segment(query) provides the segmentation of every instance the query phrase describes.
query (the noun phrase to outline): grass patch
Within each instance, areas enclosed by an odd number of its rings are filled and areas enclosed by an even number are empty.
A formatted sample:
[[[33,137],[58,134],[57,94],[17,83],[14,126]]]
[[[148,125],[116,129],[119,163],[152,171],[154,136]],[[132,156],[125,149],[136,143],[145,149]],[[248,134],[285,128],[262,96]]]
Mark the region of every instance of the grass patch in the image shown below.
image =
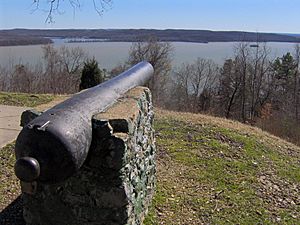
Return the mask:
[[[257,129],[217,118],[160,111],[156,115],[155,125],[157,144],[157,187],[155,195],[144,224],[148,225],[162,224],[299,224],[300,218],[300,148],[266,133],[262,133]],[[0,150],[0,208],[2,209],[20,194],[17,178],[13,174],[14,157],[13,143]]]
[[[233,130],[232,125],[222,120],[222,126],[206,118],[194,119],[192,114],[183,114],[178,116],[169,112],[165,115],[161,112],[156,119],[155,126],[157,137],[158,159],[158,176],[157,191],[145,224],[296,224],[300,221],[299,174],[299,166],[300,152],[298,147],[289,150],[285,143],[271,137],[267,141],[261,138],[261,134],[255,132],[252,128],[244,126]]]
[[[30,107],[35,107],[38,105],[44,104],[49,102],[53,100],[54,99],[54,95],[46,94],[34,94],[20,93],[16,93],[0,92],[0,104],[7,105],[15,106]]]
[[[1,149],[0,150],[0,210],[4,209],[6,206],[20,194],[20,186],[17,178],[14,174],[14,165],[15,161],[14,148],[14,143],[12,144],[7,145]]]

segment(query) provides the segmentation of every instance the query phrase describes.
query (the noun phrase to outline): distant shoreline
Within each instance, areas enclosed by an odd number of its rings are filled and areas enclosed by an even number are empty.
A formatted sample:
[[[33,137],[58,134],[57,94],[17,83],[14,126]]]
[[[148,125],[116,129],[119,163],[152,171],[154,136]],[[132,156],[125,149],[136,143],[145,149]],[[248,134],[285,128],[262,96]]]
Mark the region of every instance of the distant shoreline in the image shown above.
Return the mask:
[[[69,39],[68,42],[71,43],[98,42],[135,42],[142,41],[150,37],[156,37],[159,41],[166,42],[177,42],[200,43],[223,42],[277,42],[300,43],[300,37],[292,34],[259,33],[236,31],[220,31],[198,30],[180,30],[172,29],[164,30],[142,29],[117,29],[111,30],[101,29],[97,30],[91,29],[76,29],[48,30],[26,29],[14,29],[10,30],[0,30],[0,46],[12,46],[35,45],[54,43],[52,39]]]
[[[81,44],[88,43],[118,43],[122,42],[127,43],[134,43],[134,41],[117,41],[108,40],[104,41],[72,41],[62,42],[65,44],[70,44],[77,43]],[[0,47],[8,47],[27,46],[45,45],[50,44],[55,44],[55,42],[49,42],[43,43],[45,42],[37,43],[16,43],[9,45],[2,44],[0,40]],[[230,43],[230,42],[234,43],[238,43],[241,41],[222,41],[204,42],[186,41],[160,41],[163,42],[167,42],[174,43],[172,42],[181,43],[191,43],[200,44],[219,43]],[[280,41],[266,41],[257,43],[289,43],[300,44],[300,42],[296,42]],[[247,41],[249,43],[255,43],[257,42]],[[249,46],[252,47],[254,46]]]

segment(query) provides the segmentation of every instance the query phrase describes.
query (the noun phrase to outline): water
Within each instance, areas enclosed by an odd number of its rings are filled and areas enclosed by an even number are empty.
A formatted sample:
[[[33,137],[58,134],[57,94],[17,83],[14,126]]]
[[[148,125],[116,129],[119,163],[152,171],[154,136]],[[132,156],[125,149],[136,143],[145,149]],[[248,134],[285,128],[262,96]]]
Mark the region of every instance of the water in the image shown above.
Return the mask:
[[[211,59],[219,65],[223,64],[224,60],[232,56],[234,52],[234,46],[237,43],[229,42],[218,42],[205,44],[199,43],[173,42],[174,52],[172,57],[173,61],[172,62],[173,66],[179,66],[183,63],[191,63],[199,57]],[[87,53],[89,57],[94,57],[99,63],[102,68],[111,69],[125,61],[128,57],[128,53],[132,43],[124,42],[108,42],[66,43],[60,39],[61,40],[55,40],[54,46],[57,47],[64,45],[68,47],[80,47]],[[31,45],[27,46],[10,46],[0,47],[0,66],[7,66],[18,63],[29,64],[34,65],[42,60],[43,55],[41,45]],[[271,49],[271,59],[282,55],[288,52],[293,52],[295,44],[293,43],[283,43],[271,42],[266,45]]]

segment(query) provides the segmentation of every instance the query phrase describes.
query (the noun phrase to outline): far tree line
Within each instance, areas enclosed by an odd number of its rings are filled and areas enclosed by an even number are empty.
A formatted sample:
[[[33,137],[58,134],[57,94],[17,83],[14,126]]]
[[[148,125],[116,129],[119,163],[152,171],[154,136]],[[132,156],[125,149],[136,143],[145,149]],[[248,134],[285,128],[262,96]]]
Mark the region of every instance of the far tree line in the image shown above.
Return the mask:
[[[50,45],[44,45],[42,62],[34,66],[18,64],[12,65],[8,68],[0,68],[0,90],[4,91],[36,93],[49,93],[60,94],[73,93],[98,84],[122,72],[136,63],[145,60],[153,65],[155,73],[148,86],[152,91],[153,99],[156,106],[172,110],[199,113],[206,113],[220,116],[259,126],[276,134],[300,143],[299,133],[300,129],[298,125],[300,117],[300,74],[299,69],[300,49],[297,44],[293,52],[289,52],[275,59],[271,59],[271,53],[266,43],[258,43],[258,47],[251,47],[249,43],[243,42],[236,44],[234,54],[231,58],[225,60],[224,64],[220,67],[209,59],[198,58],[193,62],[172,69],[173,46],[167,42],[160,42],[155,38],[151,38],[146,41],[133,43],[130,49],[128,59],[110,71],[100,67],[97,61],[93,58],[88,58],[82,48],[70,48],[62,47],[57,49]]]

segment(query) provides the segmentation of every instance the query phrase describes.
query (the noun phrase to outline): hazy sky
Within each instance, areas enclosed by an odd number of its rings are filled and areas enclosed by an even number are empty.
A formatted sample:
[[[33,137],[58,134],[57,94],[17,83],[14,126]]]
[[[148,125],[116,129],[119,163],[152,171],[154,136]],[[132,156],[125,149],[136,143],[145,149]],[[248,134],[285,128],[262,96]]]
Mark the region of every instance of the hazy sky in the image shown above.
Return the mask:
[[[92,0],[81,0],[81,8],[75,11],[75,15],[67,0],[61,1],[60,14],[55,15],[55,23],[46,25],[45,21],[47,13],[42,10],[32,12],[34,8],[32,5],[33,0],[0,0],[0,29],[21,28],[152,28],[163,29],[172,28],[195,29],[226,30],[238,30],[260,32],[279,32],[300,33],[300,0],[113,0],[113,6],[100,17],[93,8]],[[41,5],[42,9],[47,7]],[[45,2],[48,0],[39,0]]]

